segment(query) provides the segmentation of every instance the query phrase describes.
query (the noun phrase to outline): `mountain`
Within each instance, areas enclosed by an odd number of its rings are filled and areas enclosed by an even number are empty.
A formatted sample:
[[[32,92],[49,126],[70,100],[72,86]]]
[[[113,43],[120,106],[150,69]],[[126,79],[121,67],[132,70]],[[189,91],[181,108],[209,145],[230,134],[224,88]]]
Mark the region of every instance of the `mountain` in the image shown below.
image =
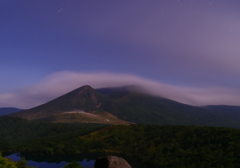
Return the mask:
[[[0,116],[1,116],[13,113],[18,112],[23,110],[24,109],[20,109],[11,107],[8,107],[4,108],[0,108]]]
[[[41,120],[53,122],[71,122],[92,123],[116,124],[127,124],[127,121],[122,120],[108,112],[104,110],[102,104],[108,102],[106,96],[101,94],[90,86],[86,85],[70,92],[53,100],[49,102],[31,109],[26,110],[16,113],[10,115],[17,116],[32,120]]]
[[[54,122],[91,122],[115,124],[128,123],[174,125],[197,125],[216,126],[240,128],[240,107],[233,107],[231,106],[223,108],[220,106],[215,106],[197,107],[184,104],[171,100],[153,96],[139,92],[135,86],[131,86],[112,88],[93,89],[91,86],[86,85],[70,92],[62,96],[44,104],[31,109],[26,110],[12,114],[13,116],[17,116],[33,120],[42,120]],[[234,108],[230,111],[226,109]]]

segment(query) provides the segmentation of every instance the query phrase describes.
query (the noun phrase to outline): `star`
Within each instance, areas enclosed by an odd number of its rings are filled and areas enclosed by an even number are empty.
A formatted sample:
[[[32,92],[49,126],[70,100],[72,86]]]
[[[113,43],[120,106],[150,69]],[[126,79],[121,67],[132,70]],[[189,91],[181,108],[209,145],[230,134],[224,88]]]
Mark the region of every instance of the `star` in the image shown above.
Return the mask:
[[[59,11],[58,9],[58,13],[60,13],[63,9],[62,7]]]

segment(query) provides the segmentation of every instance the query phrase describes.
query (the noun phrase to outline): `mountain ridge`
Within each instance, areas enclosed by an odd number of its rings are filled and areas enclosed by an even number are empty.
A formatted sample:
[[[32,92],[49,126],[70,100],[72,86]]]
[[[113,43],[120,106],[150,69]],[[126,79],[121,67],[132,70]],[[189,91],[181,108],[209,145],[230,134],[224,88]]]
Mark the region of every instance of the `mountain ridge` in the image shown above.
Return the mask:
[[[6,115],[17,112],[24,110],[22,109],[21,109],[13,107],[3,107],[1,108],[0,109],[0,116]]]
[[[17,116],[19,115],[24,118],[31,119],[36,119],[44,117],[44,116],[49,114],[49,115],[72,110],[82,108],[82,105],[84,105],[85,109],[80,109],[83,110],[91,110],[88,108],[92,108],[92,105],[97,105],[96,101],[96,97],[89,97],[89,96],[94,94],[90,93],[94,91],[94,90],[91,86],[87,85],[85,85],[65,94],[48,102],[30,109],[25,110],[18,113],[12,114]],[[77,104],[77,98],[78,98],[82,101],[78,101],[81,103]],[[41,113],[44,112],[42,116]],[[89,100],[91,100],[92,99],[91,103]],[[33,115],[30,114],[32,113]]]
[[[51,120],[53,122],[58,122],[58,118],[64,116],[61,114],[67,111],[80,110],[90,114],[96,113],[100,115],[104,113],[108,113],[120,120],[127,123],[148,124],[175,125],[194,125],[217,126],[240,128],[240,112],[236,107],[234,111],[228,111],[229,108],[225,109],[220,106],[210,106],[200,107],[184,104],[168,99],[154,96],[146,94],[131,86],[95,89],[88,85],[85,85],[42,105],[26,110],[12,114],[13,116],[17,116],[33,120],[48,120],[55,117],[55,121]],[[74,118],[74,116],[80,118],[84,116],[74,114],[74,115],[69,114],[68,118]]]

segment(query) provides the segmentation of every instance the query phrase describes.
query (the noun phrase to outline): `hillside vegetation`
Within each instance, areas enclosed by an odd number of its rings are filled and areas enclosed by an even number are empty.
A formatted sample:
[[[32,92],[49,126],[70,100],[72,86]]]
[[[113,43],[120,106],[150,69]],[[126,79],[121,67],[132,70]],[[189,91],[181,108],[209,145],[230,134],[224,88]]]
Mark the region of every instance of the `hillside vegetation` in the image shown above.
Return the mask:
[[[21,159],[18,161],[11,161],[10,159],[2,157],[1,152],[0,155],[0,168],[36,168],[31,166],[26,166],[27,162],[26,160],[22,159]]]
[[[185,126],[161,126],[153,125],[149,126],[143,125],[133,125],[129,126],[116,126],[89,134],[85,136],[80,137],[79,140],[81,148],[91,152],[107,152],[120,153],[134,158],[152,167],[157,168],[162,167],[171,168],[188,168],[203,167],[201,168],[222,167],[227,168],[240,167],[240,155],[239,151],[240,143],[240,131],[233,129],[209,127]]]
[[[126,126],[122,125],[116,126],[112,126],[93,124],[70,124],[56,123],[34,122],[19,118],[5,117],[1,117],[0,122],[0,152],[10,152],[19,151],[22,153],[30,155],[59,155],[85,153],[93,153],[97,152],[106,153],[103,155],[113,154],[117,154],[134,158],[152,168],[191,167],[191,168],[198,167],[206,168],[217,167],[223,167],[227,168],[240,167],[240,155],[239,151],[240,145],[240,130],[227,128],[188,126],[170,126],[148,125],[132,125]]]
[[[32,155],[36,154],[43,153],[47,155],[52,154],[66,154],[68,150],[66,146],[61,146],[61,143],[67,142],[72,139],[74,139],[79,136],[84,135],[107,126],[108,125],[92,124],[86,124],[64,123],[55,123],[30,121],[28,120],[16,117],[0,117],[0,152],[10,152],[27,151],[28,148],[32,148]],[[70,144],[70,148],[74,145]],[[68,149],[72,152],[72,148]]]

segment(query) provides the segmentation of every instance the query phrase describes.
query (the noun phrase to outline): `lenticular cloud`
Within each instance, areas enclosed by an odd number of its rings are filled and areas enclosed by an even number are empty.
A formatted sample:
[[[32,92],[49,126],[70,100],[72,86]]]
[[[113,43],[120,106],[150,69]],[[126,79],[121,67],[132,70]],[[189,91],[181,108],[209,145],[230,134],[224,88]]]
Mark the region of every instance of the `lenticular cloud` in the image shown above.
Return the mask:
[[[205,105],[217,105],[221,104],[228,105],[240,105],[240,92],[236,90],[223,88],[191,88],[168,85],[151,80],[128,74],[102,73],[83,73],[67,71],[63,71],[52,74],[48,76],[40,82],[30,87],[26,88],[22,88],[8,93],[0,94],[0,107],[7,107],[30,108],[44,103],[75,89],[84,85],[90,85],[94,88],[110,87],[114,87],[130,85],[134,85],[139,86],[140,90],[141,91],[155,96],[159,96],[167,98],[187,104],[200,106]]]

